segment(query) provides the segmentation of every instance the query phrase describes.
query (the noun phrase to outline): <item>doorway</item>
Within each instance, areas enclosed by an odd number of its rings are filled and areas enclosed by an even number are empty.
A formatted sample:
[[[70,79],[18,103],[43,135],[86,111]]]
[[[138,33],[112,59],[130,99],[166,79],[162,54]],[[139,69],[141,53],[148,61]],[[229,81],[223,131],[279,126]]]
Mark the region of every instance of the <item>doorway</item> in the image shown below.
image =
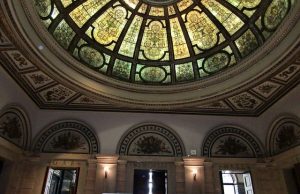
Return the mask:
[[[167,170],[163,170],[143,169],[135,169],[134,172],[134,187],[133,194],[167,194],[168,192],[168,177]]]

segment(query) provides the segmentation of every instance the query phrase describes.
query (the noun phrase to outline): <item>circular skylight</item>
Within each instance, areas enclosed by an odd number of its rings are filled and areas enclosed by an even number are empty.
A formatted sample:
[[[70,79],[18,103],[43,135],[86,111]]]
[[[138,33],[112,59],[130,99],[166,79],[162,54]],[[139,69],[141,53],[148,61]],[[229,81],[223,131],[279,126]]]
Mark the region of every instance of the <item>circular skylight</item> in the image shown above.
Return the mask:
[[[157,85],[168,85],[192,82],[203,79],[236,65],[263,44],[276,29],[289,11],[292,3],[288,0],[160,0],[35,0],[35,6],[42,21],[57,42],[73,56],[92,70],[116,79],[131,83]]]

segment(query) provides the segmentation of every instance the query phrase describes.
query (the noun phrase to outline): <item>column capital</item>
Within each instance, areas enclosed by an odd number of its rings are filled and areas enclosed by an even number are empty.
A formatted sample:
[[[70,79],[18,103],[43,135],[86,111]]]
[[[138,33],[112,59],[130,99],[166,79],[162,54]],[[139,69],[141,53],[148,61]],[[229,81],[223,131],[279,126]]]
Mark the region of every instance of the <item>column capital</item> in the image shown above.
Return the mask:
[[[185,166],[203,166],[204,164],[205,158],[201,157],[183,157],[184,165]]]
[[[112,164],[117,164],[118,162],[119,155],[98,155],[96,156],[97,162],[97,163]]]

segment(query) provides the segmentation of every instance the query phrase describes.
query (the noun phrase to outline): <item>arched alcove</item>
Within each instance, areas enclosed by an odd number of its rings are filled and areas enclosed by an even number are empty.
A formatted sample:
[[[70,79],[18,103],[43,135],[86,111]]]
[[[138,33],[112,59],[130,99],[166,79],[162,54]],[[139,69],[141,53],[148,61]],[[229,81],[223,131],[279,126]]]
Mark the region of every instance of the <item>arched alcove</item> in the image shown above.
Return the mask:
[[[23,109],[16,105],[11,105],[4,107],[0,112],[0,136],[8,141],[25,150],[29,149],[31,140],[31,135],[30,122],[27,116],[27,115]]]
[[[166,126],[160,124],[150,123],[142,123],[131,128],[123,135],[118,144],[117,153],[121,155],[138,156],[164,156],[177,157],[181,157],[185,155],[185,149],[183,144],[180,138],[175,131]]]
[[[37,135],[34,142],[33,149],[34,152],[57,153],[74,153],[91,154],[95,154],[100,152],[100,148],[99,141],[96,134],[93,131],[87,124],[78,121],[70,120],[62,120],[64,121],[59,121],[52,124],[48,126]]]
[[[262,148],[261,144],[257,137],[256,137],[245,129],[235,126],[226,125],[226,126],[217,127],[216,129],[211,130],[205,138],[203,142],[202,151],[203,156],[212,157],[220,157],[227,158],[225,157],[244,158],[253,158],[260,157],[264,156],[264,152]]]
[[[281,153],[299,145],[300,145],[300,120],[298,117],[291,115],[283,115],[285,116],[281,116],[274,121],[270,127],[266,142],[267,147],[268,151],[268,154],[273,155],[275,155]]]

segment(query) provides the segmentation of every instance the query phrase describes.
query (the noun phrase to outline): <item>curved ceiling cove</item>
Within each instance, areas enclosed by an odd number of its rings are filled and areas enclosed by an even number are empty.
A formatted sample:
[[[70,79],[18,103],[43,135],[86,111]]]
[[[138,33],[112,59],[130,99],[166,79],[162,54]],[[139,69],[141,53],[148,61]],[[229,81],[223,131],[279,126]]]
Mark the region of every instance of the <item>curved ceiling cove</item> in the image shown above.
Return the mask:
[[[126,82],[151,85],[172,85],[182,83],[187,83],[203,79],[236,65],[263,44],[277,28],[287,14],[291,6],[291,0],[155,0],[35,0],[35,6],[41,20],[57,42],[73,56],[86,66],[97,72]]]

